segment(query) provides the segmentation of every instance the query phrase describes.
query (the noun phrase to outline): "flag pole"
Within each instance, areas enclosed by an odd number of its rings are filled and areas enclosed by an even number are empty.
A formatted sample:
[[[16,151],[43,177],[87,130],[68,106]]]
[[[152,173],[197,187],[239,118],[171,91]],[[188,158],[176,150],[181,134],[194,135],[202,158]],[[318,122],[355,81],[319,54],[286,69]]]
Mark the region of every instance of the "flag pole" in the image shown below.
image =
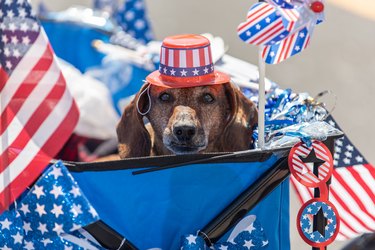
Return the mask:
[[[263,150],[265,147],[265,94],[265,72],[266,66],[264,61],[262,57],[262,53],[264,46],[260,46],[259,49],[258,54],[258,58],[259,80],[259,87],[258,108],[258,147]]]

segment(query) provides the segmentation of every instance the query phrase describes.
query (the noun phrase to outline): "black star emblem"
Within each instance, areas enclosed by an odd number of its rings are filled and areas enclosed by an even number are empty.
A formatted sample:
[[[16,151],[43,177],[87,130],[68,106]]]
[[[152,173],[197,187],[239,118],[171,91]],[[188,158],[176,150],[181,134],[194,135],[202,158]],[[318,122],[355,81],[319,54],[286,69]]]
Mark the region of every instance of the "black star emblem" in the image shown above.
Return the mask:
[[[313,231],[318,231],[324,238],[325,236],[325,227],[327,224],[327,218],[325,218],[324,214],[323,209],[321,206],[320,208],[316,214],[314,216],[314,222]],[[323,218],[323,223],[321,223],[322,221]]]
[[[299,157],[303,163],[313,163],[314,167],[313,168],[313,173],[318,179],[319,177],[319,166],[320,166],[326,162],[316,157],[316,154],[314,148],[312,148],[312,149],[307,157],[305,157],[299,156]]]

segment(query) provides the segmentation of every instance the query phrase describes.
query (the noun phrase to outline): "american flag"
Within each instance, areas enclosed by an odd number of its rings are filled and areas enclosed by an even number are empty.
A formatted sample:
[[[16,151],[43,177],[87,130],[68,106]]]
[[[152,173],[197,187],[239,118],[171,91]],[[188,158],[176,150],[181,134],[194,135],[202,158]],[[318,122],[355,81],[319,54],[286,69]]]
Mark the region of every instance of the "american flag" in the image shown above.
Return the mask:
[[[56,62],[55,57],[44,32],[26,0],[0,0],[0,118],[1,122],[0,131],[0,212],[7,208],[39,175],[51,159],[60,149],[71,134],[78,120],[79,114],[77,107],[66,86],[64,78]]]
[[[368,232],[375,231],[375,167],[367,162],[346,136],[335,141],[334,164],[335,168],[333,172],[330,188],[329,199],[337,209],[341,220],[340,230],[336,240],[344,240],[353,238],[363,233]],[[306,187],[301,184],[292,177],[292,184],[295,188],[301,202],[304,203],[313,198],[313,190]],[[332,125],[339,128],[331,116],[327,121]]]

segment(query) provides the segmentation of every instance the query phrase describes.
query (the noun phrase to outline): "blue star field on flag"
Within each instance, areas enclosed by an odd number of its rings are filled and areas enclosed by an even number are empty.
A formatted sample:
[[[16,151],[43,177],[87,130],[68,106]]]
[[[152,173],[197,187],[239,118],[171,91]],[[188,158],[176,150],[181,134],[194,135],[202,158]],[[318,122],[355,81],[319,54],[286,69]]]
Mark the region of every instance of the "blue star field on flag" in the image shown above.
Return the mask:
[[[333,157],[334,159],[334,166],[340,168],[338,167],[343,167],[352,166],[360,164],[369,164],[366,160],[358,150],[350,141],[346,135],[335,140],[335,148]],[[329,116],[326,120],[329,124],[335,127],[340,130],[342,129],[337,125],[337,124],[332,117],[333,116]]]
[[[268,241],[266,237],[265,233],[260,223],[256,220],[254,215],[249,215],[236,225],[229,237],[225,242],[221,241],[217,243],[210,247],[207,246],[203,238],[199,236],[192,235],[192,234],[182,237],[181,242],[181,250],[201,250],[206,249],[229,250],[238,250],[242,249],[247,250],[252,250],[265,249],[268,245]]]
[[[35,16],[32,12],[31,6],[29,5],[27,0],[0,0],[0,35],[1,33],[0,42],[0,63],[2,68],[10,75],[13,70],[21,60],[23,56],[28,50],[38,36],[40,28],[39,24]]]
[[[307,205],[301,214],[300,219],[300,226],[304,235],[309,241],[317,243],[323,243],[329,241],[335,234],[337,227],[337,216],[334,211],[332,207],[325,202],[317,201]],[[325,229],[320,233],[318,229],[314,231],[313,224],[313,219],[318,213],[322,213],[327,223],[324,228]]]
[[[143,0],[125,0],[125,2],[115,16],[115,18],[119,26],[123,28],[125,32],[129,34],[135,38],[140,42],[145,44],[153,39],[153,35],[150,23],[147,16],[145,4]]]
[[[103,249],[95,242],[91,241],[84,236],[82,228],[98,220],[99,218],[97,213],[86,198],[68,171],[60,161],[54,165],[50,167],[28,192],[9,210],[4,212],[0,217],[0,248],[3,249],[76,249]]]

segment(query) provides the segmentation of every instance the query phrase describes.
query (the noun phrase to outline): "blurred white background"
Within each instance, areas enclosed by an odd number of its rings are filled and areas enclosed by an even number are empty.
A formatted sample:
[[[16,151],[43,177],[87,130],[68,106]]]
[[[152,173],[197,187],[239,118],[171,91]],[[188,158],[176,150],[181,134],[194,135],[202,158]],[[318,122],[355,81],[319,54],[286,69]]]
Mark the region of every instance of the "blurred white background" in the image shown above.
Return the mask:
[[[267,77],[278,83],[284,88],[291,88],[296,92],[308,92],[313,96],[322,91],[327,90],[333,91],[337,97],[337,103],[333,115],[340,126],[369,162],[375,163],[375,134],[372,130],[375,126],[375,27],[375,3],[369,0],[327,0],[326,5],[326,21],[316,27],[310,45],[306,51],[278,65],[272,66],[267,66]],[[239,23],[244,21],[248,8],[256,1],[200,0],[191,0],[187,1],[179,0],[146,0],[151,22],[157,39],[162,40],[165,36],[182,33],[211,33],[217,36],[221,36],[229,47],[229,54],[255,64],[257,63],[257,47],[245,44],[237,37],[236,28]],[[293,249],[297,250],[310,249],[299,237],[295,230],[295,217],[300,204],[292,197],[291,215],[292,241]],[[92,0],[63,0],[59,1],[44,1],[49,10],[62,10],[73,4],[91,6]],[[334,243],[328,249],[340,249],[341,243]],[[41,1],[34,0],[33,4],[35,5]]]

